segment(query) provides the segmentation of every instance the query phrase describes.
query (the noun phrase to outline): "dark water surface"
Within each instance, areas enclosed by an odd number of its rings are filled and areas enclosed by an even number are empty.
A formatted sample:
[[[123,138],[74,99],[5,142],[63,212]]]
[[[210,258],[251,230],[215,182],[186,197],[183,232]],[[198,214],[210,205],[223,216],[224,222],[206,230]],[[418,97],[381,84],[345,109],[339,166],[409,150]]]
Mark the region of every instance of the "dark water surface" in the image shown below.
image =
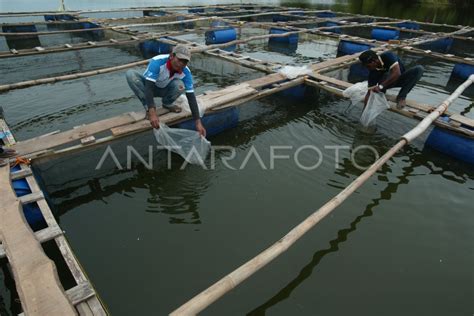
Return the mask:
[[[381,155],[398,141],[400,136],[417,123],[388,111],[377,118],[377,129],[369,133],[362,131],[358,122],[362,110],[359,106],[349,107],[349,101],[309,89],[304,99],[278,95],[247,103],[241,107],[239,125],[209,139],[214,146],[229,146],[233,148],[216,152],[214,164],[208,159],[206,169],[189,165],[181,169],[183,159],[172,154],[170,169],[167,165],[167,153],[156,149],[157,144],[151,132],[142,133],[111,144],[122,170],[110,158],[96,171],[106,146],[40,163],[34,166],[69,241],[95,287],[113,315],[167,314],[275,242],[350,183],[362,172],[353,163],[366,166],[375,160],[370,150],[353,151],[360,145],[370,145]],[[204,315],[471,315],[474,311],[474,218],[473,213],[474,167],[423,147],[428,132],[396,155],[362,187],[283,255],[204,311]],[[128,87],[122,71],[0,94],[0,102],[17,139],[25,139],[57,130],[63,130],[129,111],[140,111],[141,106]],[[140,53],[133,45],[0,60],[0,84],[101,68],[142,60]],[[263,41],[239,46],[237,52],[260,59],[299,66],[336,57],[337,41],[327,37],[315,36],[301,39],[294,51],[281,51]],[[427,19],[442,23],[469,24],[472,18],[459,8],[436,9],[426,8],[423,16],[416,10],[398,10],[396,6],[370,6],[368,1],[351,1],[347,4],[314,1],[281,3],[395,17]],[[259,77],[263,74],[217,59],[195,54],[191,63],[197,94]],[[436,104],[445,99],[457,85],[449,79],[453,64],[405,53],[400,56],[407,65],[422,64],[427,71],[409,97],[423,103]],[[157,5],[150,1],[76,1],[70,9],[89,9]],[[56,9],[56,3],[39,1],[29,4],[0,0],[0,11]],[[472,90],[457,100],[450,110],[473,118]],[[11,290],[2,286],[7,273],[0,273],[0,313],[9,315],[15,303],[9,302]],[[153,169],[147,169],[135,155],[127,168],[127,146],[131,146],[146,160],[152,157]],[[271,146],[283,146],[276,152],[291,158],[276,160],[270,169]],[[321,165],[311,170],[302,167],[316,164],[319,155],[313,150],[297,150],[304,146],[313,146],[321,150]],[[198,32],[181,38],[201,42],[204,35]],[[469,47],[456,46],[457,54],[473,55]],[[242,36],[260,35],[258,29],[242,29]],[[335,151],[327,146],[344,146],[336,163]],[[348,71],[337,71],[332,76],[347,79]],[[233,152],[236,158],[225,161]],[[250,154],[253,149],[260,158]]]

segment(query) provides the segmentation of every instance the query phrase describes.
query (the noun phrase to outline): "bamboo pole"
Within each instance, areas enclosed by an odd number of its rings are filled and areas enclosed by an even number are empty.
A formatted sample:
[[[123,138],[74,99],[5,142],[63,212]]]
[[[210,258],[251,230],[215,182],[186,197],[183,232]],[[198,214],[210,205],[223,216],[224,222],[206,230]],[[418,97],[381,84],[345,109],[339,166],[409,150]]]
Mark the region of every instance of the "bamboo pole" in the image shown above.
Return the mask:
[[[163,6],[151,7],[129,8],[106,9],[90,10],[86,10],[76,11],[81,14],[88,13],[96,13],[113,12],[132,11],[155,10],[177,10],[197,8],[225,8],[237,6],[241,6],[243,4],[239,4],[235,3],[234,4],[222,5],[189,6],[185,5],[179,6]],[[256,5],[260,8],[261,6]]]
[[[466,57],[462,57],[456,56],[452,54],[444,54],[430,51],[430,52],[417,48],[411,47],[401,47],[400,50],[401,50],[415,54],[420,55],[431,57],[436,57],[436,58],[445,60],[458,63],[463,63],[467,64],[474,65],[474,58]]]
[[[99,27],[97,28],[82,29],[60,30],[56,31],[36,32],[0,32],[0,36],[8,37],[13,36],[31,36],[35,35],[39,36],[59,34],[66,33],[76,33],[94,31],[100,30],[113,29],[113,27]],[[81,23],[83,22],[78,22]]]
[[[471,85],[474,81],[474,75],[470,75],[470,77],[461,85],[443,102],[414,128],[402,136],[402,138],[409,142],[416,138],[424,132],[432,122],[436,120],[440,115],[444,113],[454,100],[458,98],[461,93]]]
[[[33,16],[52,15],[76,15],[81,11],[68,11],[64,12],[50,11],[45,11],[43,12],[37,11],[35,12],[31,12],[27,13],[23,12],[9,12],[0,14],[0,17],[14,17]]]
[[[302,11],[305,13],[315,13],[328,12],[331,10],[318,10],[306,11],[302,10],[288,9],[290,10],[282,11],[270,11],[252,14],[243,15],[231,16],[227,16],[225,17],[231,19],[240,18],[244,18],[251,17],[262,16],[278,14],[287,14],[291,12],[292,11]],[[301,16],[295,15],[293,16],[298,17],[300,17]]]
[[[82,22],[92,22],[92,20],[88,18],[84,18],[84,19],[75,20],[59,21],[40,21],[26,22],[6,23],[0,23],[0,26],[13,26],[30,25],[34,24],[35,25],[47,25],[66,24],[74,24]]]
[[[6,51],[0,53],[0,59],[7,58],[11,58],[42,54],[58,53],[62,52],[103,47],[107,47],[132,44],[139,42],[153,39],[159,36],[153,35],[155,36],[142,37],[130,40],[113,40],[96,42],[92,45],[86,42],[78,44],[74,46],[70,44],[64,44],[60,47],[56,46],[54,47],[44,48],[44,50],[29,49],[19,50],[14,53]],[[175,34],[171,34],[168,32],[160,36],[164,36],[177,35]]]
[[[126,28],[138,27],[145,26],[161,26],[181,24],[190,22],[211,20],[222,20],[221,18],[211,17],[207,17],[203,18],[198,18],[186,20],[176,21],[161,22],[151,23],[129,24],[120,25],[114,26],[104,26],[96,28],[83,29],[63,30],[56,31],[38,32],[0,32],[0,36],[6,36],[4,37],[13,36],[19,36],[42,35],[48,35],[66,33],[70,33],[85,32],[101,30],[118,30]],[[76,23],[81,23],[85,21],[79,21]]]
[[[140,34],[136,34],[132,36],[132,34],[125,34],[131,36],[132,40],[117,40],[111,39],[107,41],[102,41],[96,42],[92,45],[89,43],[81,43],[72,45],[68,44],[64,44],[58,47],[59,46],[50,47],[40,51],[33,49],[26,49],[17,51],[14,53],[7,51],[0,51],[0,58],[11,58],[18,57],[41,54],[57,53],[62,52],[76,50],[89,49],[94,48],[115,46],[131,44],[148,40],[158,39],[162,37],[171,36],[175,36],[185,34],[192,32],[193,31],[169,31],[161,33],[151,33],[146,35]]]
[[[230,4],[228,5],[194,6],[174,6],[166,7],[168,6],[152,7],[130,8],[104,9],[94,10],[88,10],[68,11],[59,13],[55,11],[37,11],[25,13],[26,12],[9,12],[0,14],[0,17],[28,16],[49,15],[77,14],[94,13],[116,12],[131,11],[158,10],[164,9],[169,10],[178,10],[182,9],[206,7],[213,8],[224,7],[231,7],[238,4]]]
[[[223,278],[210,287],[193,298],[170,314],[174,316],[181,315],[194,315],[203,310],[223,295],[231,290],[270,262],[285,251],[307,232],[349,197],[356,190],[360,187],[384,164],[402,148],[408,143],[417,137],[427,129],[433,121],[441,115],[449,106],[474,80],[474,75],[471,75],[468,80],[456,89],[456,91],[413,129],[407,133],[388,151],[343,190],[293,229],[281,239],[258,255]]]
[[[222,18],[210,17],[203,17],[201,18],[197,18],[185,20],[173,21],[166,22],[148,23],[131,24],[127,24],[119,26],[115,26],[114,28],[129,28],[133,27],[150,26],[161,26],[178,24],[182,24],[190,22],[213,20],[223,20]]]
[[[147,64],[149,59],[140,61],[113,67],[104,68],[97,70],[73,74],[41,79],[25,81],[12,84],[2,85],[0,87],[0,92],[3,92],[11,90],[24,88],[43,84],[47,84],[61,81],[77,79],[95,75],[107,73],[130,68]]]

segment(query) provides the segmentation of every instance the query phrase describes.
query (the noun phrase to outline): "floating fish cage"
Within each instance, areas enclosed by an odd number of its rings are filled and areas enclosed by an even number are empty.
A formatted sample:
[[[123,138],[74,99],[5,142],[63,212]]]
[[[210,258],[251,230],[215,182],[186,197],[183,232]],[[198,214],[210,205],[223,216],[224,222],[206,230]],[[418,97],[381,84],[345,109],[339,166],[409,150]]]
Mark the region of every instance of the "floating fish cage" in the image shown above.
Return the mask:
[[[474,74],[472,28],[348,14],[323,10],[314,10],[238,4],[226,6],[170,7],[137,8],[121,10],[62,13],[42,12],[30,15],[1,15],[2,31],[0,38],[0,95],[6,118],[1,120],[3,142],[16,148],[21,155],[48,166],[48,162],[89,151],[129,139],[139,142],[141,136],[151,138],[149,122],[145,118],[145,110],[126,84],[125,73],[129,68],[143,73],[149,59],[157,55],[170,54],[176,45],[183,44],[193,51],[189,67],[192,71],[199,103],[205,107],[202,121],[211,139],[240,127],[251,116],[275,111],[274,103],[283,100],[298,105],[315,96],[344,101],[342,92],[356,83],[367,80],[369,70],[358,62],[358,55],[365,50],[392,51],[400,57],[407,69],[416,65],[422,65],[425,71],[406,107],[385,112],[387,122],[396,121],[401,116],[407,121],[424,119],[464,81]],[[74,277],[71,285],[63,284],[66,299],[80,315],[105,315],[106,308],[79,265],[48,207],[48,195],[36,193],[39,187],[31,169],[20,159],[18,164],[10,170],[14,195],[22,200],[24,216],[36,239],[43,243],[54,240],[61,260],[55,263]],[[474,164],[474,115],[471,111],[474,90],[468,88],[428,132],[424,146],[463,163]],[[197,129],[190,113],[171,113],[165,109],[159,109],[160,119],[173,127],[192,130]],[[95,190],[102,186],[96,181],[81,183],[66,194],[77,194],[81,190]],[[286,65],[301,72],[293,76],[282,70]],[[6,122],[12,127],[13,133],[19,140],[16,144]],[[388,95],[392,103],[395,95]],[[61,183],[56,190],[64,190]],[[6,253],[0,247],[0,256]]]

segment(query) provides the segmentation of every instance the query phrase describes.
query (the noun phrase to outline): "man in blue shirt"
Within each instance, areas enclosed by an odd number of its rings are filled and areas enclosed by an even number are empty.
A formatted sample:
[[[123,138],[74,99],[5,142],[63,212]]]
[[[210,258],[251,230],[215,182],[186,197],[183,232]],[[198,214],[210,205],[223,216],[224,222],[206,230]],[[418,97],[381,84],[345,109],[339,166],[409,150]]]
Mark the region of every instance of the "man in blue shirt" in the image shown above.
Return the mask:
[[[397,97],[397,108],[400,109],[406,105],[406,99],[407,95],[421,78],[424,71],[423,67],[419,65],[406,70],[398,56],[390,52],[385,52],[379,55],[377,55],[373,50],[366,50],[359,57],[359,59],[364,66],[369,69],[368,85],[369,89],[365,97],[364,108],[367,103],[369,97],[370,91],[385,93],[388,88],[401,87],[401,89]]]
[[[159,128],[159,118],[156,112],[156,106],[154,102],[154,97],[161,97],[163,107],[173,112],[179,113],[182,109],[172,103],[182,94],[185,93],[196,125],[196,129],[202,136],[206,136],[206,131],[200,119],[198,105],[194,91],[192,74],[187,65],[191,58],[191,54],[188,48],[183,45],[177,45],[170,55],[158,55],[152,58],[146,70],[143,74],[134,70],[127,71],[126,75],[127,81],[131,89],[140,100],[147,111],[147,116],[153,128]]]

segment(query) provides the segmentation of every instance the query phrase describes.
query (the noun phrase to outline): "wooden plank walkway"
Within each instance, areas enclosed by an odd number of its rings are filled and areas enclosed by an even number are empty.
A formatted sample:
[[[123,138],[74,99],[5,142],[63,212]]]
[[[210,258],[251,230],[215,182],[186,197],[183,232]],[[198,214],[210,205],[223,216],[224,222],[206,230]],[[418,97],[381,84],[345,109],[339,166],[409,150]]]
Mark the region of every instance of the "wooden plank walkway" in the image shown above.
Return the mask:
[[[55,265],[45,254],[23,215],[20,200],[16,196],[10,181],[10,166],[2,166],[0,170],[0,193],[2,200],[0,207],[0,238],[15,279],[17,291],[21,300],[23,309],[26,315],[75,315],[76,313],[71,303],[68,299],[59,281]]]
[[[19,171],[11,172],[8,166],[0,167],[0,195],[2,199],[0,206],[0,258],[7,258],[12,268],[16,288],[18,292],[25,315],[107,315],[106,309],[100,301],[95,291],[74,255],[47,202],[29,166],[21,163]],[[54,239],[54,241],[76,283],[74,287],[64,290],[59,280],[54,263],[48,259],[40,244]],[[23,215],[22,206],[33,202],[37,204],[48,227],[33,233]],[[11,181],[24,178],[33,193],[17,198],[12,188]],[[4,119],[0,118],[1,131],[7,132],[11,134]],[[15,141],[13,137],[4,140],[5,144],[11,147]]]

